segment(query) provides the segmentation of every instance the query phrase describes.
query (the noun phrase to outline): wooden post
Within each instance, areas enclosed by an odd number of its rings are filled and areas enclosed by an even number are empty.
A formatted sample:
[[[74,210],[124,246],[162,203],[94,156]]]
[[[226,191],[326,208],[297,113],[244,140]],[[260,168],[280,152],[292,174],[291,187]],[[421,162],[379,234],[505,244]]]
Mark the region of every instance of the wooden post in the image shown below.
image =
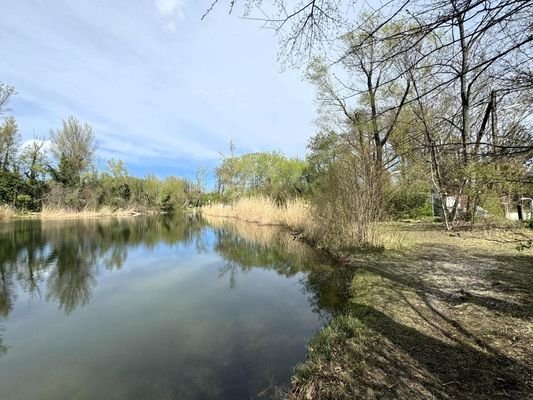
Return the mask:
[[[518,220],[521,221],[523,221],[523,211],[521,201],[522,196],[523,195],[519,194],[517,195],[516,196],[516,204],[518,216]]]

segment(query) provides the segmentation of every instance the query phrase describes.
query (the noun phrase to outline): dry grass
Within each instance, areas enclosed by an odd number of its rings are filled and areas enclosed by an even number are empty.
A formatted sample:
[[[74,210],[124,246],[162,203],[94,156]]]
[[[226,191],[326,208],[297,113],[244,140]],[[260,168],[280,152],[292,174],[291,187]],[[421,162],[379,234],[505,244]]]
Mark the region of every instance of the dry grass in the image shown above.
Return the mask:
[[[254,197],[252,198],[242,198],[232,205],[217,204],[203,207],[202,212],[204,216],[230,218],[262,225],[277,225],[286,227],[303,235],[306,239],[323,247],[328,247],[332,242],[324,243],[324,229],[313,217],[310,205],[303,200],[299,199],[289,201],[284,207],[278,207],[271,199],[264,197]],[[398,231],[396,224],[379,223],[371,227],[374,239],[373,243],[374,247],[381,247],[388,250],[401,250],[410,248],[415,242],[411,239],[406,237],[403,233]]]
[[[378,233],[380,242],[386,250],[403,251],[411,251],[422,245],[430,243],[448,244],[455,246],[459,245],[462,249],[480,250],[498,252],[516,253],[517,246],[522,243],[526,243],[533,239],[533,231],[521,225],[512,222],[499,226],[488,226],[480,224],[450,231],[445,230],[444,225],[438,223],[423,221],[411,221],[409,222],[384,222],[377,224],[376,230]]]
[[[464,250],[477,251],[484,251],[490,254],[500,254],[504,253],[509,254],[516,255],[516,250],[518,245],[527,241],[533,239],[533,231],[515,223],[511,223],[502,227],[478,225],[473,228],[469,226],[468,229],[460,229],[453,231],[446,231],[443,225],[434,223],[421,222],[409,223],[402,223],[395,222],[383,224],[380,228],[389,236],[394,237],[399,237],[402,242],[405,249],[412,249],[422,246],[426,246],[431,243],[437,243],[443,245],[458,246]]]
[[[16,216],[16,212],[14,208],[8,205],[0,204],[0,219],[10,219],[15,217]]]
[[[285,226],[297,231],[306,233],[306,236],[315,231],[315,227],[311,220],[309,206],[305,201],[299,199],[288,201],[285,206],[279,207],[270,199],[266,197],[254,197],[252,198],[242,198],[232,205],[223,205],[219,204],[205,207],[202,210],[204,216],[217,217],[235,218],[243,221],[257,223],[263,225],[278,225]]]
[[[75,219],[90,218],[108,216],[134,216],[139,214],[135,209],[119,209],[115,210],[108,207],[103,207],[97,210],[74,211],[61,208],[53,208],[44,206],[40,213],[35,215],[43,219],[68,219],[73,218]]]

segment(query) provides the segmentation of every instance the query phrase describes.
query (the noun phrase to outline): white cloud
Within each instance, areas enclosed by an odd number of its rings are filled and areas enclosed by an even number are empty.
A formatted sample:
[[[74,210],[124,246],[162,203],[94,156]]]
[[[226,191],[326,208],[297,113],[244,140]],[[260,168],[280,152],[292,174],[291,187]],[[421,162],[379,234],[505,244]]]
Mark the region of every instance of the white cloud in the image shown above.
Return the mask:
[[[100,148],[99,156],[103,158],[116,157],[138,165],[138,171],[153,171],[159,164],[176,165],[177,171],[217,162],[219,151],[226,151],[230,140],[235,142],[238,152],[280,150],[293,155],[303,155],[308,138],[314,131],[314,94],[309,84],[301,82],[299,72],[290,71],[280,74],[276,61],[277,43],[275,38],[252,22],[239,20],[222,12],[211,14],[207,22],[199,20],[207,5],[181,0],[164,0],[131,3],[127,0],[100,3],[102,7],[95,7],[92,0],[55,2],[7,2],[5,12],[13,17],[0,19],[0,31],[6,33],[0,43],[0,54],[10,54],[9,58],[0,58],[0,80],[15,86],[18,93],[9,104],[25,139],[46,136],[48,132],[61,126],[61,120],[72,115],[93,125]],[[184,3],[191,18],[181,21],[175,21]]]
[[[159,13],[162,17],[168,18],[177,16],[183,18],[184,14],[184,7],[185,5],[183,0],[155,0],[157,9]]]
[[[50,152],[51,146],[51,141],[49,140],[31,139],[27,139],[29,140],[26,140],[21,144],[20,149],[21,153],[27,149],[33,147],[33,143],[42,144],[42,146],[41,150],[47,154],[51,153]]]
[[[171,32],[175,32],[176,30],[176,26],[174,22],[173,21],[169,21],[171,22],[168,22],[165,26],[166,29]]]

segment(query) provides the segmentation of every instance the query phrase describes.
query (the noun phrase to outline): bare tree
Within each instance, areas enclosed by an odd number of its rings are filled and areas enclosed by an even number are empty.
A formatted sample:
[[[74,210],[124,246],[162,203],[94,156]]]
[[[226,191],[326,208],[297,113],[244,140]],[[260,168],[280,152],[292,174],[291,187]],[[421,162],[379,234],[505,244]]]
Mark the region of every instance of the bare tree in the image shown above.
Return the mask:
[[[366,1],[364,13],[356,9],[364,3],[338,0],[297,1],[273,0],[266,2],[245,1],[245,15],[261,21],[279,34],[282,52],[298,65],[311,66],[311,75],[318,88],[321,104],[340,112],[342,118],[334,120],[335,130],[344,132],[345,144],[353,149],[371,149],[373,159],[385,169],[390,168],[409,152],[417,152],[416,159],[428,159],[428,175],[441,199],[448,228],[452,228],[459,214],[459,199],[466,199],[466,217],[471,218],[475,213],[479,187],[502,190],[494,181],[505,178],[499,165],[503,162],[516,165],[520,170],[533,155],[533,140],[531,126],[533,82],[531,68],[533,64],[533,2],[529,0],[385,0],[372,8]],[[313,56],[318,51],[323,56],[318,64]],[[252,10],[260,10],[263,14],[256,18]],[[448,200],[455,199],[449,211]],[[394,135],[401,130],[409,134]],[[237,3],[231,0],[230,9]]]
[[[35,183],[39,177],[43,177],[46,172],[46,166],[48,162],[45,146],[45,142],[44,138],[34,138],[31,142],[22,149],[19,159],[20,159],[20,163],[24,173],[31,183]]]
[[[73,184],[78,180],[81,173],[93,165],[95,153],[97,148],[96,140],[94,132],[91,126],[86,123],[82,123],[71,115],[67,120],[63,121],[63,127],[50,133],[51,145],[51,151],[59,164],[59,175],[63,175],[60,180]]]
[[[11,116],[8,116],[0,127],[0,170],[5,172],[11,169],[15,168],[17,148],[20,141],[20,136],[15,118]]]
[[[13,87],[0,82],[0,115],[2,115],[5,110],[5,106],[6,106],[10,98],[15,92]]]

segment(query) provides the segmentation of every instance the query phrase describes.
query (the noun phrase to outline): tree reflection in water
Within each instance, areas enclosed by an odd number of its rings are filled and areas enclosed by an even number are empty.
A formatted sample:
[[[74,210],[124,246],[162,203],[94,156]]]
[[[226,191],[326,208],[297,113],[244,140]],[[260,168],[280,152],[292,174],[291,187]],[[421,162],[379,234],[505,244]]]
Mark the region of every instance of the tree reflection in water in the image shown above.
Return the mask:
[[[23,292],[53,302],[67,315],[88,303],[97,282],[98,269],[120,270],[128,258],[128,251],[140,246],[149,250],[161,243],[168,245],[183,243],[194,247],[199,254],[215,251],[225,262],[219,271],[219,278],[228,278],[230,288],[236,288],[239,274],[245,274],[255,268],[271,270],[284,277],[291,277],[301,273],[304,290],[308,295],[313,310],[327,318],[341,309],[347,292],[345,270],[335,267],[308,247],[278,229],[233,221],[215,220],[205,221],[196,213],[176,216],[144,217],[117,219],[95,219],[60,221],[21,220],[0,224],[0,323],[11,315],[16,293]],[[0,330],[0,352],[6,352]]]
[[[204,223],[198,216],[186,215],[187,216],[152,218],[148,217],[119,219],[95,219],[60,221],[22,220],[0,223],[0,323],[11,314],[17,290],[39,297],[44,293],[46,301],[54,301],[67,315],[90,301],[92,291],[97,282],[96,277],[98,268],[102,266],[109,270],[119,270],[124,264],[128,255],[128,250],[140,246],[150,249],[159,243],[174,244],[180,242],[203,241],[201,231]],[[0,353],[5,352],[6,348],[2,343],[2,330],[0,325]],[[203,243],[196,248],[202,248]]]
[[[344,311],[349,295],[349,286],[353,272],[353,268],[333,264],[330,258],[314,250],[307,245],[296,240],[278,228],[247,223],[236,220],[226,220],[218,218],[207,218],[214,230],[216,238],[215,249],[227,262],[219,271],[219,277],[228,276],[230,288],[236,288],[238,274],[247,272],[254,268],[273,270],[279,274],[288,277],[303,273],[302,281],[304,289],[308,296],[313,310],[326,318],[333,314]]]

